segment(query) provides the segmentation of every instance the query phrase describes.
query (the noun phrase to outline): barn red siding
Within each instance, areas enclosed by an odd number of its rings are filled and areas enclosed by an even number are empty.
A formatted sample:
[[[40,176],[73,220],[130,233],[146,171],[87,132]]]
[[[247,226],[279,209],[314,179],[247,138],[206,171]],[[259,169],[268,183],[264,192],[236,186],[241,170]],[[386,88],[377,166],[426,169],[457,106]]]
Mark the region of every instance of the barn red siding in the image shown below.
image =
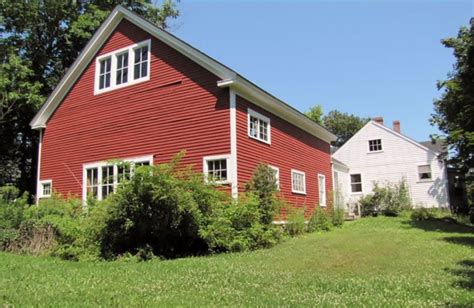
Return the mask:
[[[119,25],[101,49],[98,55],[107,53],[151,38],[151,75],[148,81],[94,96],[95,59],[90,63],[49,121],[45,130],[42,151],[40,180],[52,179],[54,190],[62,194],[82,195],[82,164],[116,158],[123,158],[153,154],[155,163],[168,161],[173,155],[182,150],[186,150],[187,154],[183,163],[194,164],[197,170],[202,171],[202,157],[208,155],[229,154],[230,150],[229,94],[227,89],[220,89],[216,85],[219,78],[165,44],[150,35],[124,19]]]
[[[237,145],[238,179],[241,191],[244,183],[249,181],[256,166],[260,162],[269,164],[279,168],[280,192],[285,199],[297,207],[304,207],[307,217],[314,209],[315,205],[319,203],[318,182],[318,172],[326,176],[327,198],[329,200],[332,187],[332,176],[330,158],[330,145],[274,115],[259,108],[241,97],[237,96]],[[263,143],[248,136],[247,117],[247,108],[250,108],[270,118],[271,122],[271,144]],[[295,169],[306,173],[306,195],[292,193],[291,186],[291,169]]]

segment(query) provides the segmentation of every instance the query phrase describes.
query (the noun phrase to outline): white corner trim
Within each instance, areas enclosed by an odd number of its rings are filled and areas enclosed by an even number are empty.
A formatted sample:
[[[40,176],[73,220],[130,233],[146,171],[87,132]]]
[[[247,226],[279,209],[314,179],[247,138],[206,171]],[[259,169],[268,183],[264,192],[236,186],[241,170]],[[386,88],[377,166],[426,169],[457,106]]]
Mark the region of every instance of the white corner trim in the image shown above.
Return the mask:
[[[97,173],[99,187],[98,190],[98,200],[102,200],[102,191],[103,190],[99,189],[102,182],[102,174],[101,167],[108,166],[114,166],[114,174],[117,174],[117,164],[113,162],[116,159],[109,159],[111,160],[106,160],[95,162],[87,163],[83,164],[82,172],[83,176],[82,191],[82,197],[84,204],[87,199],[87,169],[91,169],[96,168],[98,169],[98,175]],[[118,159],[118,160],[131,163],[148,161],[153,166],[153,155],[145,155],[141,156],[130,157],[122,159]],[[117,185],[117,179],[114,175],[114,185]]]
[[[292,192],[298,194],[302,194],[306,195],[306,177],[305,172],[294,169],[291,169],[291,186]],[[298,174],[303,175],[303,190],[295,190],[293,184],[293,180],[294,174]]]
[[[236,107],[237,109],[236,94],[233,89],[229,89],[230,101],[230,136],[231,152],[229,160],[229,169],[233,171],[229,174],[228,174],[231,185],[231,193],[233,198],[238,198],[238,178],[237,147],[237,120]]]
[[[264,143],[271,144],[271,119],[257,112],[250,108],[247,108],[247,115],[248,113],[247,120],[247,136],[251,138],[259,141]],[[268,134],[268,140],[261,139],[258,135],[257,137],[251,135],[250,130],[250,125],[251,123],[250,118],[253,117],[263,121],[267,123],[268,125],[267,136]],[[259,135],[259,132],[256,134]]]
[[[233,173],[234,169],[233,171],[230,167],[231,154],[225,154],[221,155],[203,156],[203,171],[204,177],[206,182],[209,182],[207,177],[208,175],[208,168],[207,161],[212,160],[221,160],[225,159],[227,162],[227,181],[214,181],[211,183],[220,184],[232,184],[231,180],[234,176]]]
[[[148,39],[135,44],[124,47],[96,57],[95,64],[94,95],[96,95],[129,86],[134,85],[146,81],[150,80],[150,76],[151,56],[151,39]],[[144,46],[148,46],[148,56],[147,75],[138,79],[134,79],[134,60],[135,50]],[[126,52],[128,52],[128,71],[127,82],[117,85],[116,83],[117,57]],[[109,87],[101,89],[99,89],[100,65],[100,61],[107,58],[111,58],[111,68],[110,73],[111,78]]]
[[[47,198],[51,197],[53,189],[52,180],[50,179],[46,180],[39,181],[39,189],[38,198]],[[49,194],[45,194],[43,193],[43,189],[45,184],[49,184],[50,186],[50,192]]]
[[[39,138],[38,153],[37,172],[36,194],[36,205],[39,205],[40,193],[41,190],[42,192],[42,188],[40,184],[41,168],[41,163],[42,145],[43,139],[44,129],[39,129]]]

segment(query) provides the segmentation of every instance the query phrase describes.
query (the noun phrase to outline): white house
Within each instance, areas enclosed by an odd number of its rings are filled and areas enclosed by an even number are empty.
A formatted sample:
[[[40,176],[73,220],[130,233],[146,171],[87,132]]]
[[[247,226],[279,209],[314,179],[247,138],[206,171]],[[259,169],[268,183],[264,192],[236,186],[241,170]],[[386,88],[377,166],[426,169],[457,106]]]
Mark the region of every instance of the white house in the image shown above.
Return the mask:
[[[399,183],[402,179],[406,179],[414,207],[434,207],[443,208],[449,206],[447,178],[447,169],[445,163],[440,157],[440,153],[400,133],[400,121],[393,121],[393,130],[383,125],[383,119],[379,117],[369,122],[333,154],[334,187],[337,193],[335,197],[347,207],[351,207],[365,194],[371,193],[375,182],[382,185],[386,183]]]

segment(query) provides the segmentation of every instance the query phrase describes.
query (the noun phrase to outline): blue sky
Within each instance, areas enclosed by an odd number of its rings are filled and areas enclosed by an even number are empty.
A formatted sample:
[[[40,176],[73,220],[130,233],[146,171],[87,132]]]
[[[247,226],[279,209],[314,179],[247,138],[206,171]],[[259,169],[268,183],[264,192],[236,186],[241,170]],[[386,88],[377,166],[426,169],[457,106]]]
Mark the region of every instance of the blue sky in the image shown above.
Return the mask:
[[[440,45],[440,39],[456,35],[460,26],[467,25],[473,15],[473,1],[272,1],[200,1],[182,0],[179,4],[181,15],[178,20],[172,23],[171,31],[189,43],[235,70],[258,85],[301,111],[306,111],[314,104],[321,104],[326,112],[335,109],[363,116],[384,116],[386,125],[391,126],[392,120],[400,120],[402,132],[417,140],[425,140],[438,130],[429,124],[428,119],[433,110],[433,100],[441,95],[436,88],[436,81],[445,78],[454,63],[452,51]]]

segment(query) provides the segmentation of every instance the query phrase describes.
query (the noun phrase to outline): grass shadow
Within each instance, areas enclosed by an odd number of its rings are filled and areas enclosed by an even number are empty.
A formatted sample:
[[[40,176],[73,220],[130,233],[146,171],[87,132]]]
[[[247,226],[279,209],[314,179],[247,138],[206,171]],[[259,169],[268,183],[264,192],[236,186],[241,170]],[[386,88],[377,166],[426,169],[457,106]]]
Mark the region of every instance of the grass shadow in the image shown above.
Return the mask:
[[[453,287],[460,287],[467,290],[472,291],[474,290],[474,260],[470,260],[466,259],[458,262],[456,268],[452,269],[444,269],[449,273],[458,277],[459,279],[454,282]]]
[[[474,234],[474,227],[469,226],[458,223],[457,221],[451,218],[432,218],[434,219],[424,220],[420,221],[412,219],[403,223],[406,224],[410,227],[421,229],[425,231],[437,232],[454,233],[467,233]]]
[[[449,243],[457,244],[472,247],[474,248],[474,236],[456,236],[452,237],[444,237],[443,240]]]

